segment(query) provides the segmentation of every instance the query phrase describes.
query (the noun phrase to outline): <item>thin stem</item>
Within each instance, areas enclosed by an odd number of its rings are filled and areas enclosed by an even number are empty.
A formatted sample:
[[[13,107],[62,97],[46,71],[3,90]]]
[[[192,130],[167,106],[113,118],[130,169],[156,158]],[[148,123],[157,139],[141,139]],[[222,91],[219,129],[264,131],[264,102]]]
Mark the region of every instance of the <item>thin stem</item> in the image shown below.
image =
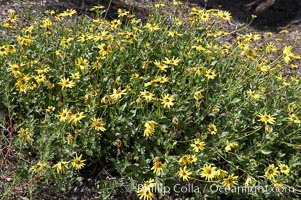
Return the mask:
[[[5,163],[8,158],[9,157],[13,142],[12,143],[13,135],[12,137],[13,128],[12,117],[9,110],[8,109],[9,114],[8,112],[9,122],[9,126],[8,130],[9,134],[9,145],[8,147],[5,155],[0,166],[0,171],[2,171],[4,166],[5,166]]]

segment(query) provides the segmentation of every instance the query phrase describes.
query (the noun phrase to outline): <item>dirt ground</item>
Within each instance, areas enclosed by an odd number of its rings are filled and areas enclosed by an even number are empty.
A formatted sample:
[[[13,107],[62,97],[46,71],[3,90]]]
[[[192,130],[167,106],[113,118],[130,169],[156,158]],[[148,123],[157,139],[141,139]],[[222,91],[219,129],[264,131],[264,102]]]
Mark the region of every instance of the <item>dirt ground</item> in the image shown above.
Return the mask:
[[[301,0],[289,0],[277,1],[273,4],[265,4],[262,2],[270,2],[275,0],[207,0],[207,4],[204,0],[184,0],[183,4],[188,10],[192,7],[212,8],[216,8],[230,11],[233,18],[230,23],[224,25],[225,30],[242,27],[251,20],[251,14],[255,14],[258,16],[252,24],[246,31],[249,32],[258,32],[263,33],[268,31],[274,33],[272,37],[280,39],[283,46],[288,45],[294,46],[295,53],[301,55]],[[27,5],[34,5],[31,9],[32,13],[38,10],[43,11],[50,9],[62,11],[67,9],[74,8],[78,11],[79,15],[87,14],[91,16],[94,15],[88,11],[98,0],[86,0],[82,1],[76,0],[23,0],[21,4],[19,0],[0,0],[0,24],[9,11],[19,13],[29,9]],[[98,199],[98,194],[94,190],[98,185],[101,178],[106,178],[109,176],[100,174],[94,178],[91,173],[84,184],[76,186],[71,192],[63,192],[59,193],[49,190],[41,190],[34,194],[34,199]],[[113,0],[111,6],[108,18],[112,19],[117,17],[117,8],[130,8],[130,2],[133,2],[134,10],[138,18],[147,19],[149,12],[152,8],[147,0]],[[101,4],[107,7],[109,4],[109,0],[101,0]],[[123,195],[122,199],[132,199],[131,195]],[[286,28],[289,32],[285,34],[279,32]],[[164,0],[152,0],[152,2],[164,2]],[[0,38],[1,40],[1,31]]]
[[[301,1],[297,0],[233,0],[229,1],[221,0],[208,0],[207,7],[212,7],[230,11],[234,19],[238,21],[246,23],[250,20],[251,14],[255,14],[259,17],[252,22],[252,27],[256,28],[257,30],[270,31],[276,32],[282,29],[294,29],[296,28],[300,30],[301,16]],[[201,3],[202,7],[206,4]]]

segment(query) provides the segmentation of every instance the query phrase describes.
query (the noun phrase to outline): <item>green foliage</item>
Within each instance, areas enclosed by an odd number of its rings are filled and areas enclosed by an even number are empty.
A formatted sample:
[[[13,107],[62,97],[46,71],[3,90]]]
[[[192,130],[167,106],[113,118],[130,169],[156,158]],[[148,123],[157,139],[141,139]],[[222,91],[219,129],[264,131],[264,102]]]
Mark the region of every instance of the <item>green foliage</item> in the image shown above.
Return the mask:
[[[300,172],[300,110],[301,94],[299,78],[295,76],[288,76],[283,72],[290,67],[294,71],[301,56],[293,53],[291,46],[284,47],[282,53],[268,35],[254,33],[244,34],[239,30],[234,42],[230,44],[226,42],[233,34],[220,30],[221,24],[230,19],[230,14],[225,11],[192,9],[189,18],[183,19],[165,16],[159,3],[155,12],[145,24],[125,10],[119,10],[119,19],[108,21],[101,17],[92,20],[88,18],[72,18],[76,11],[71,10],[56,14],[51,11],[33,18],[30,24],[24,23],[16,16],[10,15],[1,27],[4,37],[0,44],[1,105],[1,124],[3,128],[2,141],[12,153],[2,159],[6,178],[10,177],[12,171],[16,178],[11,185],[29,183],[29,197],[37,186],[50,184],[59,189],[68,191],[76,181],[81,181],[92,167],[113,166],[107,172],[127,179],[127,192],[138,190],[139,197],[149,199],[153,196],[152,192],[144,193],[161,184],[172,189],[177,184],[194,184],[206,189],[193,194],[196,199],[204,195],[211,197],[239,197],[238,193],[213,192],[208,185],[231,186],[263,186],[295,189],[292,193],[271,192],[245,194],[254,198],[279,196],[297,198]],[[104,196],[113,194],[114,188],[124,188],[122,183],[104,181],[99,190]],[[181,10],[181,5],[175,4],[174,14]],[[12,132],[12,145],[7,141]],[[6,122],[11,116],[13,124]],[[9,196],[9,191],[4,193],[4,197]],[[170,191],[173,196],[177,191]],[[8,186],[6,192],[13,188]],[[144,183],[143,188],[137,186]]]

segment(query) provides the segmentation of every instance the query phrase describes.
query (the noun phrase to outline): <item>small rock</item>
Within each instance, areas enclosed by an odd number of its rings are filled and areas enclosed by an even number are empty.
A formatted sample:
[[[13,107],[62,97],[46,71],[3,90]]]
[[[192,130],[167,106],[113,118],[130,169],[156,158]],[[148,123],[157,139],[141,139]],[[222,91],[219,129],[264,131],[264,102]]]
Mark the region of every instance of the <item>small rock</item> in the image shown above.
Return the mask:
[[[7,11],[8,14],[15,13],[17,12],[13,9],[9,8]]]

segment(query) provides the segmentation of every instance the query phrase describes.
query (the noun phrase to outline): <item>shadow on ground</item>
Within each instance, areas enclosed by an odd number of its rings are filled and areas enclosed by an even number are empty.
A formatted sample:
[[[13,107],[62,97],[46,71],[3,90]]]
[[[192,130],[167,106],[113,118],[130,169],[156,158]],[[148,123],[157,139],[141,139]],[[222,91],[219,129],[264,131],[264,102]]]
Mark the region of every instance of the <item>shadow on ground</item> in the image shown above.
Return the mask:
[[[234,19],[244,23],[248,23],[251,19],[251,15],[254,14],[258,16],[252,23],[253,27],[259,30],[268,31],[276,31],[285,28],[289,26],[297,26],[301,28],[301,0],[208,0],[207,4],[205,4],[204,0],[191,0],[191,2],[195,3],[204,7],[211,8],[217,8],[229,11]]]

